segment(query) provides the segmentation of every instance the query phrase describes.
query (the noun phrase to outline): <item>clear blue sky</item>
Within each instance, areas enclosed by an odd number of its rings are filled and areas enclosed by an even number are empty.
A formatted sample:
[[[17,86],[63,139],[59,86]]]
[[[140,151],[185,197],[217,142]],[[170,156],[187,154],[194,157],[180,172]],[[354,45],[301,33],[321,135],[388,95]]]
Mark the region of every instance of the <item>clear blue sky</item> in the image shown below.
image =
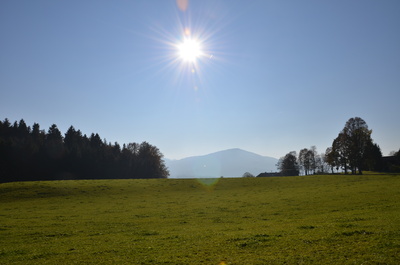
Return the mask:
[[[146,141],[158,147],[165,157],[175,159],[231,148],[240,148],[257,153],[278,158],[291,151],[316,145],[319,152],[325,152],[349,118],[358,116],[364,119],[373,131],[372,137],[380,146],[384,155],[400,147],[400,0],[375,1],[278,1],[190,0],[185,11],[179,9],[176,0],[142,1],[22,1],[2,0],[0,6],[0,119],[14,121],[23,118],[29,126],[37,121],[45,131],[54,122],[64,134],[70,125],[89,135],[94,132],[112,142],[125,143]],[[201,43],[204,54],[193,63],[181,61],[175,46],[183,40],[186,27]]]

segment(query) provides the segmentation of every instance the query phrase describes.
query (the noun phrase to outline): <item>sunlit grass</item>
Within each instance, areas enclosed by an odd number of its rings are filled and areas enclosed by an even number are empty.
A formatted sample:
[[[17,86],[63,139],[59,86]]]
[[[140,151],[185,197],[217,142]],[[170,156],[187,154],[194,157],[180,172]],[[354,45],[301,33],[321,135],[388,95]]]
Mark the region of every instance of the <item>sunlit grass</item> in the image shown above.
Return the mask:
[[[11,183],[0,184],[0,264],[201,264],[397,264],[400,259],[400,175],[369,175],[360,176],[349,175],[267,178],[220,179],[205,185],[202,181],[162,179],[154,180],[95,180]]]

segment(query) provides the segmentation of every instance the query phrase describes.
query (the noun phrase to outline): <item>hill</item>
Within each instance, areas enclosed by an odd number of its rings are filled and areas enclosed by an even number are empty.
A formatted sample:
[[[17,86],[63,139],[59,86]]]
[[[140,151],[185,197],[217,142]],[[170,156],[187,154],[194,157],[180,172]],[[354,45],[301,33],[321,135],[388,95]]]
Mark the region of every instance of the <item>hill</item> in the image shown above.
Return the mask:
[[[173,160],[165,159],[165,163],[170,172],[170,178],[191,178],[224,177],[241,177],[246,172],[256,175],[263,172],[267,172],[276,171],[276,164],[279,159],[260,155],[240,149],[236,148],[221,151],[201,156],[195,156],[177,160]]]

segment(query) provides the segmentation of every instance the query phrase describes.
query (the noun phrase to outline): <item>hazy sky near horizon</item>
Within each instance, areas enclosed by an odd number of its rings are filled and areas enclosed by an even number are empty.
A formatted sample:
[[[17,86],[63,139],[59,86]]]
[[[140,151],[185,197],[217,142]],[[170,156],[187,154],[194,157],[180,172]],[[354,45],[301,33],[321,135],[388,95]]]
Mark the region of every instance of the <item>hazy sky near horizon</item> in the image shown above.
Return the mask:
[[[349,118],[358,116],[364,119],[373,131],[372,138],[381,148],[384,155],[400,147],[400,0],[373,1],[288,1],[257,0],[251,1],[219,0],[192,0],[180,7],[175,0],[145,1],[16,1],[0,1],[0,120],[7,118],[12,122],[22,119],[30,126],[36,121],[46,131],[54,122],[64,134],[70,125],[88,135],[94,132],[111,142],[125,143],[146,141],[158,147],[165,157],[173,159],[205,154],[229,148],[240,148],[263,155],[279,158],[289,152],[316,145],[319,152],[325,152]],[[195,62],[186,62],[179,57],[177,46],[186,38],[198,39],[203,52]]]

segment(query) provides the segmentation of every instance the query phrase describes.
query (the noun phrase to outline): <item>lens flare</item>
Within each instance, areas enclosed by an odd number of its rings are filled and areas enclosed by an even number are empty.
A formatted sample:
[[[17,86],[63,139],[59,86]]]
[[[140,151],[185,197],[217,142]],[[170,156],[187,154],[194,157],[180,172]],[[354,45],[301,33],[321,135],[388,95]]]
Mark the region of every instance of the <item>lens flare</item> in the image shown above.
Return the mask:
[[[220,178],[200,178],[196,180],[201,184],[206,187],[213,187],[219,182]]]
[[[196,179],[199,184],[201,184],[201,187],[206,191],[210,192],[214,191],[214,190],[221,178],[198,178]]]
[[[155,75],[167,77],[179,93],[181,89],[199,87],[204,94],[197,93],[191,100],[197,101],[198,96],[204,99],[208,94],[207,90],[212,86],[209,86],[209,78],[213,72],[224,70],[221,65],[226,59],[228,54],[225,46],[226,40],[222,41],[224,34],[220,34],[226,25],[226,17],[218,5],[208,4],[206,9],[213,13],[212,19],[207,16],[202,16],[194,15],[193,10],[188,0],[175,0],[176,16],[168,17],[172,24],[164,24],[156,23],[149,25],[150,33],[147,37],[155,41],[154,52],[154,57],[150,58],[150,63],[144,68],[139,69],[135,74],[139,74],[145,71],[149,71],[155,69]]]
[[[187,10],[189,2],[188,0],[176,0],[176,3],[179,9],[184,12],[185,11]]]
[[[186,36],[190,36],[191,34],[191,32],[189,28],[186,28],[184,29],[184,33]]]

